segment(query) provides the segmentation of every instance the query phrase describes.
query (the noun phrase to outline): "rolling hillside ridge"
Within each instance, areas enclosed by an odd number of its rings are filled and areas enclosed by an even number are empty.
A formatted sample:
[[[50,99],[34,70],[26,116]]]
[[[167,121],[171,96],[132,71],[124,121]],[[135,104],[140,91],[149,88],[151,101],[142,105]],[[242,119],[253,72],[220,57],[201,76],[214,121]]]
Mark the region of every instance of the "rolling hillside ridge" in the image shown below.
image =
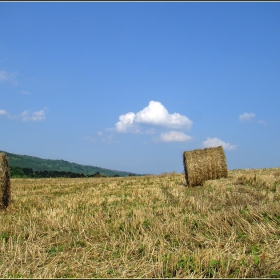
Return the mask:
[[[103,174],[107,176],[113,176],[117,175],[121,177],[132,175],[140,175],[129,172],[113,170],[108,169],[95,166],[83,165],[66,161],[61,159],[61,160],[42,159],[42,158],[32,156],[15,154],[3,151],[0,152],[4,152],[7,156],[9,161],[9,167],[30,168],[36,171],[61,171],[77,173],[81,173],[85,175],[92,175],[98,173]]]

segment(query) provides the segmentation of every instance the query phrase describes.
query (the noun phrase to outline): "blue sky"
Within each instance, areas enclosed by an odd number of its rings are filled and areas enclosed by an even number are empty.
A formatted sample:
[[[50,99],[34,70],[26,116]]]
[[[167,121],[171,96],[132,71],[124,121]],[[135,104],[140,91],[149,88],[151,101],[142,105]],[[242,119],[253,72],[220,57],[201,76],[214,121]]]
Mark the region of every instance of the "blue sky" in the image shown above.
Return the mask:
[[[280,2],[82,2],[0,2],[0,150],[50,159],[61,159],[78,163],[128,172],[158,174],[165,172],[183,172],[182,155],[184,151],[220,145],[224,146],[228,169],[280,167],[280,126],[279,122],[280,86]]]

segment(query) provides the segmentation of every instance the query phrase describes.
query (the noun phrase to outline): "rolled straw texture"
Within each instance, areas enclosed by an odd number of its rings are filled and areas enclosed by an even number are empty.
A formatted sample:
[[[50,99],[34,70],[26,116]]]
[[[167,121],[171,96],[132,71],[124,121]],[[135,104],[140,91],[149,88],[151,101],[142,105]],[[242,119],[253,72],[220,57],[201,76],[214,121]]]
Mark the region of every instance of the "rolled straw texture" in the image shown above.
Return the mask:
[[[7,156],[6,157],[5,153],[0,153],[0,208],[7,208],[9,205],[11,201],[11,188],[10,177],[10,173]]]
[[[226,159],[224,151],[221,145],[219,147],[200,149],[189,151],[185,151],[183,154],[183,161],[186,181],[188,186],[195,186],[202,185],[205,181],[210,180],[222,178],[226,178],[228,174]]]

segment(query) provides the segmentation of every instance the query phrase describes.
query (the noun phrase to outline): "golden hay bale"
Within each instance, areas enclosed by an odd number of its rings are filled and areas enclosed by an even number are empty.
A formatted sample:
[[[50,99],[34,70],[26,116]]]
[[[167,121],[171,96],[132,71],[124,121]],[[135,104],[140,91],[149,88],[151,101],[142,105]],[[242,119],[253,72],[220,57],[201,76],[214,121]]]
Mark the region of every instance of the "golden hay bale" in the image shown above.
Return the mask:
[[[183,154],[183,161],[186,181],[188,186],[195,186],[202,185],[206,180],[210,180],[222,178],[226,178],[228,173],[225,155],[222,146],[212,148],[198,149],[191,151],[185,151]]]
[[[0,153],[0,208],[7,208],[9,205],[11,201],[11,190],[10,177],[10,173],[8,164],[8,160],[5,154],[4,153]]]

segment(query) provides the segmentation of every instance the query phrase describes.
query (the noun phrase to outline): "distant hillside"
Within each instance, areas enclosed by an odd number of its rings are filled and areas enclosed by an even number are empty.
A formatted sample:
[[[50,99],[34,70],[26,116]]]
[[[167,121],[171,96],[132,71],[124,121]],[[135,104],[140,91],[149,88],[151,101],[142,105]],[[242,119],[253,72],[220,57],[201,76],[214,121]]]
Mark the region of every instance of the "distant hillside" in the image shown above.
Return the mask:
[[[5,153],[7,155],[10,167],[30,168],[34,171],[60,171],[76,173],[81,173],[85,175],[92,175],[98,173],[103,174],[110,177],[118,175],[118,176],[123,177],[131,175],[139,176],[140,175],[129,172],[112,170],[98,167],[94,166],[84,165],[77,164],[62,160],[56,160],[44,159],[37,157],[29,156],[25,155],[21,155],[10,153],[4,151],[0,151]]]

